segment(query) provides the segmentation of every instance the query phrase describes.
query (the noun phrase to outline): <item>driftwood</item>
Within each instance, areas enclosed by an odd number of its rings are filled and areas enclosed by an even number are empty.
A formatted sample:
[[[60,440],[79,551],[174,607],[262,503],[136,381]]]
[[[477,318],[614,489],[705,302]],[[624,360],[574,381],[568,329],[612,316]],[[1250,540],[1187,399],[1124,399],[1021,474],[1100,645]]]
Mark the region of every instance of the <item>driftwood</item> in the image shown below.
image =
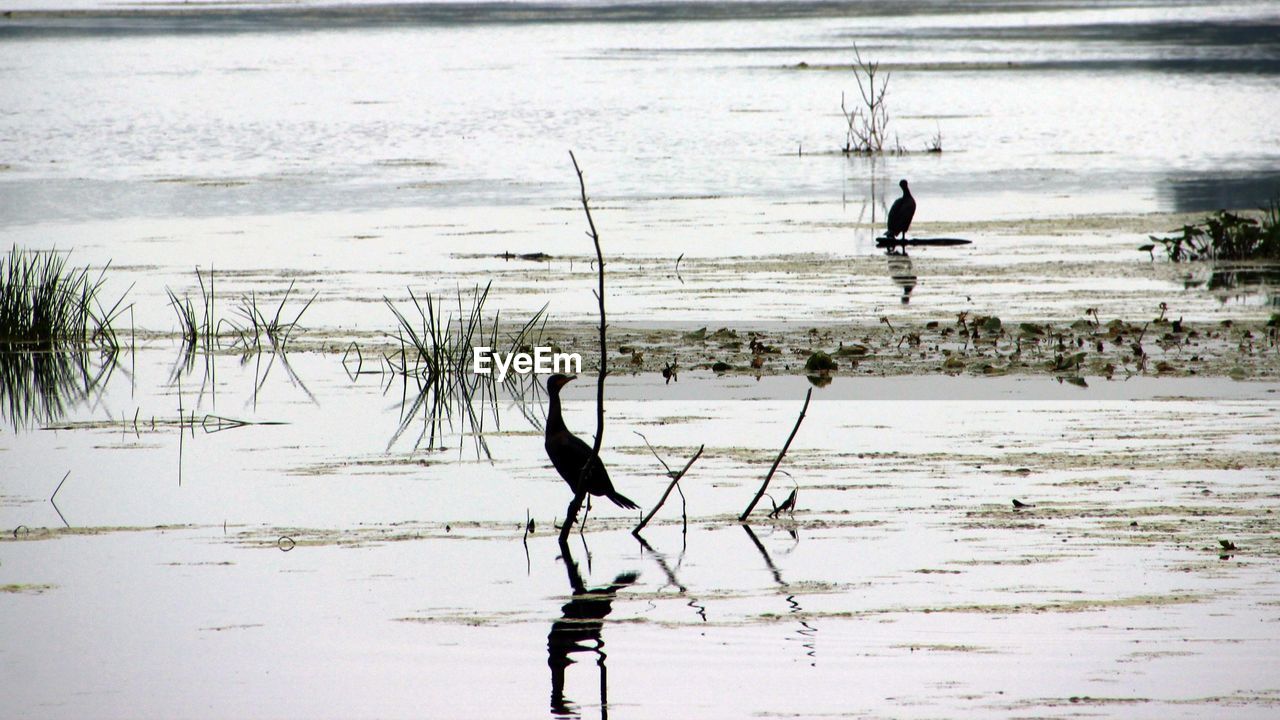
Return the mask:
[[[739,518],[739,522],[745,522],[761,498],[765,493],[772,478],[786,453],[800,426],[805,417],[810,401],[813,389],[809,388],[802,408],[794,426],[783,447],[763,481],[761,486],[755,496]]]
[[[675,473],[669,473],[672,479],[663,495],[647,515],[646,514],[632,532],[632,534],[638,537],[641,530],[645,527],[661,508],[670,495],[673,489],[677,487],[679,482],[686,473],[702,453],[705,445],[701,445],[696,452],[679,472]]]
[[[876,238],[876,245],[880,247],[891,247],[904,245],[909,246],[957,246],[971,244],[970,240],[958,238],[916,238],[905,240],[884,237]]]

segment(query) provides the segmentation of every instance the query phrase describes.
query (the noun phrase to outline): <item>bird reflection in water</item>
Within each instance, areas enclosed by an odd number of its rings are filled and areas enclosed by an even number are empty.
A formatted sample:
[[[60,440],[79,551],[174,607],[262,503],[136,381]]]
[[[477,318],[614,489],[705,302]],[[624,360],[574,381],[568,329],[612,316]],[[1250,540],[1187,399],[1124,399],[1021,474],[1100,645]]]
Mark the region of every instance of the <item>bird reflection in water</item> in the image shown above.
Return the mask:
[[[900,287],[902,291],[900,299],[901,304],[905,305],[910,302],[911,294],[917,285],[918,277],[913,271],[912,261],[909,256],[891,251],[887,255],[887,268],[892,281]]]
[[[619,574],[609,586],[588,589],[582,579],[567,543],[561,543],[561,550],[572,591],[572,599],[562,607],[562,618],[554,622],[548,636],[548,664],[550,668],[552,685],[550,701],[551,713],[557,717],[580,717],[577,708],[564,694],[567,667],[577,662],[570,655],[585,652],[594,652],[599,673],[601,718],[608,718],[606,654],[602,637],[603,619],[611,613],[613,600],[618,591],[634,583],[639,575],[631,572]]]

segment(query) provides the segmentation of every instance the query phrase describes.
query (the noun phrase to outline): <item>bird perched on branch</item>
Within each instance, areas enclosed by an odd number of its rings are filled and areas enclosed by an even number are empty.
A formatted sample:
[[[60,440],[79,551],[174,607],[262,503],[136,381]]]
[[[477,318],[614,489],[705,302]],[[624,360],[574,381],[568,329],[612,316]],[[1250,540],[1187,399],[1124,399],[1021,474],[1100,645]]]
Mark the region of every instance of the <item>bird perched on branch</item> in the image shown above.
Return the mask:
[[[903,193],[901,197],[894,202],[889,211],[886,237],[892,240],[900,235],[905,249],[906,233],[910,226],[916,209],[916,203],[909,190],[907,180],[903,179],[899,184]]]
[[[592,457],[592,447],[568,430],[562,416],[560,390],[575,377],[555,373],[547,379],[549,402],[546,424],[545,447],[547,454],[556,470],[576,494],[583,476],[583,468]],[[619,506],[626,509],[638,509],[635,503],[615,490],[604,466],[598,457],[593,459],[585,478],[585,490],[592,495],[606,497]]]

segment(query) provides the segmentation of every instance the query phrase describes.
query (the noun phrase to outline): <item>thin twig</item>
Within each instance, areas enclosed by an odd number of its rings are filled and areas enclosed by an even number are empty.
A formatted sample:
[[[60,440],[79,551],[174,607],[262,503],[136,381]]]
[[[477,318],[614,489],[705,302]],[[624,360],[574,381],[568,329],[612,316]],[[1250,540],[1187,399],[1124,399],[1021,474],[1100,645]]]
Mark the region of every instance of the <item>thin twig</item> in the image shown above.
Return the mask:
[[[662,464],[668,477],[674,477],[673,472],[668,464],[661,457],[656,450],[648,440],[646,436],[638,431],[634,431],[632,432],[642,438],[648,448],[661,465]]]
[[[597,422],[596,433],[592,452],[581,471],[577,491],[567,510],[566,519],[561,528],[561,540],[566,539],[575,520],[587,491],[586,482],[593,464],[599,462],[599,454],[602,444],[604,428],[604,384],[607,373],[606,320],[604,289],[604,263],[599,236],[591,214],[585,184],[584,174],[580,168],[572,151],[569,152],[579,182],[581,202],[588,222],[590,236],[595,247],[598,288],[595,293],[598,301],[600,321],[599,330],[600,360],[597,384]]]
[[[813,389],[809,388],[802,408],[794,426],[783,447],[763,481],[758,492],[739,518],[739,522],[745,522],[765,492],[770,481],[786,453],[804,418],[809,405]]]
[[[650,521],[661,508],[671,493],[673,489],[677,487],[679,482],[684,475],[701,455],[705,446],[701,444],[697,451],[680,471],[674,475],[667,489],[659,500],[650,511],[639,523],[631,533],[638,537],[640,532]]]

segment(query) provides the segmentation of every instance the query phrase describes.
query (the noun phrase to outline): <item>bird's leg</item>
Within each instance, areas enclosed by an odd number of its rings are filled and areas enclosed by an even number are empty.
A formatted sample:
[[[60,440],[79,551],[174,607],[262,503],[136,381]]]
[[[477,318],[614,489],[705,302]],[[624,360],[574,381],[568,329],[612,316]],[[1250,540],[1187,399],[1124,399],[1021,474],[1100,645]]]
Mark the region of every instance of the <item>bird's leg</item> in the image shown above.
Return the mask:
[[[584,490],[580,492],[576,492],[567,509],[565,522],[560,527],[559,539],[562,543],[566,542],[577,515],[587,493]]]
[[[590,495],[586,493],[583,512],[581,521],[579,524],[579,530],[581,536],[584,533],[587,520],[591,507],[591,502]]]

